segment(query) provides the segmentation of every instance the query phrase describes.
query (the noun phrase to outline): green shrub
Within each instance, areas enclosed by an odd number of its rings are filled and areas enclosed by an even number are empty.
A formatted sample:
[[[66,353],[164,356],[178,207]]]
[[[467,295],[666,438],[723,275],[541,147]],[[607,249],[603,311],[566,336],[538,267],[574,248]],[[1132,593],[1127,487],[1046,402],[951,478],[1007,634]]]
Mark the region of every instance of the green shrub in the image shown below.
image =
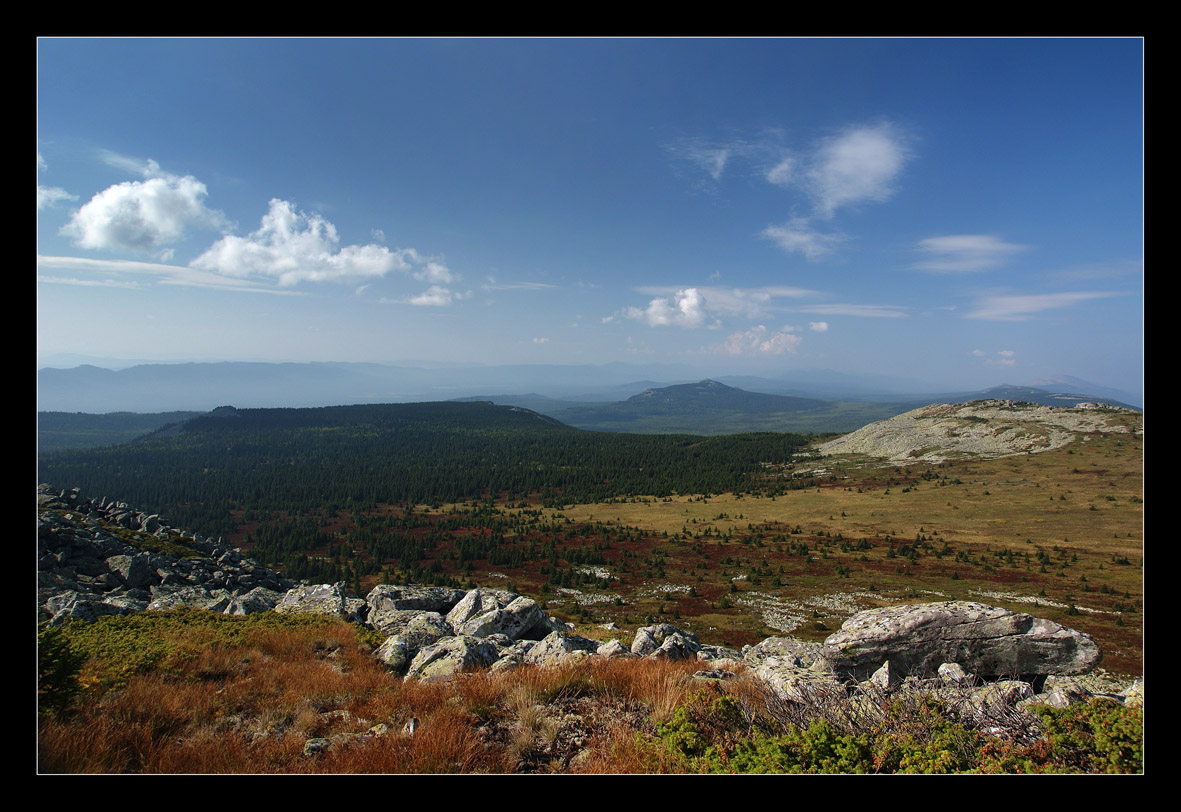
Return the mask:
[[[79,676],[86,659],[85,655],[71,648],[68,637],[60,627],[44,625],[38,629],[38,701],[40,713],[61,714],[67,711],[82,688]]]

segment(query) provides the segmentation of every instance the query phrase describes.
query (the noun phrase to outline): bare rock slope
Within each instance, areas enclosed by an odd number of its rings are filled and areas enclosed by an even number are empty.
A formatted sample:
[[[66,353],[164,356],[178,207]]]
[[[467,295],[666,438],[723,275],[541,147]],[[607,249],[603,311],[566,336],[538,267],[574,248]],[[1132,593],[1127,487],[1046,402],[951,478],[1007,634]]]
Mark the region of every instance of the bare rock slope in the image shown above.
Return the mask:
[[[861,454],[885,458],[895,463],[918,462],[935,463],[963,457],[990,458],[1047,451],[1067,445],[1082,435],[1098,432],[1142,434],[1142,413],[1129,409],[1113,408],[1095,404],[1081,404],[1075,407],[1055,407],[1003,400],[984,400],[955,404],[932,404],[865,427],[817,447],[823,455]]]

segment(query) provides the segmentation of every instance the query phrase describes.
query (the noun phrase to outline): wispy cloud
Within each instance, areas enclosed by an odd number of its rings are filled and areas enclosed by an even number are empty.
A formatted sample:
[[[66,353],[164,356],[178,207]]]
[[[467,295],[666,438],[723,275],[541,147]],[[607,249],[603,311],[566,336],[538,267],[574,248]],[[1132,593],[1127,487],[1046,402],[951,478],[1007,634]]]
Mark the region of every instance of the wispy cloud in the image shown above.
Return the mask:
[[[205,207],[206,186],[191,175],[179,176],[162,171],[155,161],[140,162],[107,152],[105,159],[108,163],[145,177],[143,181],[130,181],[114,185],[98,193],[76,211],[60,232],[80,246],[89,249],[151,252],[182,239],[187,229],[227,230],[230,225],[224,213]]]
[[[37,210],[40,211],[50,207],[61,200],[75,200],[79,198],[59,187],[47,187],[39,184],[37,188]],[[38,171],[46,171],[48,167],[42,155],[38,151],[37,158],[37,165]]]
[[[795,218],[780,226],[769,226],[762,231],[760,236],[773,241],[785,252],[803,254],[807,260],[814,261],[832,253],[836,246],[848,239],[847,235],[836,233],[825,234],[817,231],[812,227],[808,218]]]
[[[555,289],[559,286],[547,283],[532,282],[498,283],[491,277],[488,282],[481,286],[484,290],[493,291],[518,290],[538,290]]]
[[[54,277],[38,275],[37,281],[41,283],[70,285],[84,287],[94,287],[118,289],[142,289],[141,285],[135,281],[106,279],[89,279],[73,277]]]
[[[820,216],[831,217],[838,208],[864,202],[881,202],[893,195],[895,182],[910,154],[905,137],[891,124],[850,127],[837,135],[824,140],[816,151],[805,176],[808,188]]]
[[[976,348],[972,352],[972,356],[982,359],[985,366],[997,368],[1008,368],[1016,365],[1016,352],[1009,350],[1000,350],[993,354],[987,352]]]
[[[37,256],[38,269],[57,269],[79,271],[91,274],[131,274],[150,277],[160,284],[229,290],[243,292],[300,295],[293,291],[281,291],[271,287],[261,287],[241,279],[234,279],[188,267],[157,263],[123,260],[112,260],[71,257]],[[60,277],[44,277],[40,281],[71,284]],[[100,280],[88,281],[84,280],[72,284],[104,284]],[[122,286],[140,286],[123,284]]]
[[[986,296],[977,300],[972,311],[966,313],[965,317],[974,319],[1008,321],[1023,321],[1045,311],[1069,307],[1088,301],[1122,295],[1124,293],[1111,291],[1083,291],[1046,294],[1023,294]]]
[[[383,298],[378,301],[384,304],[406,304],[421,307],[445,307],[457,302],[471,297],[471,291],[457,291],[441,286],[431,286],[428,290],[418,295],[399,298]]]
[[[908,316],[904,308],[888,305],[864,305],[844,303],[836,304],[820,304],[803,306],[795,309],[800,311],[819,315],[860,317],[873,318],[904,318]]]
[[[911,266],[916,269],[943,272],[970,272],[982,270],[1002,264],[1015,255],[1027,250],[1027,246],[1006,242],[993,235],[951,235],[920,240],[915,250],[930,257]]]

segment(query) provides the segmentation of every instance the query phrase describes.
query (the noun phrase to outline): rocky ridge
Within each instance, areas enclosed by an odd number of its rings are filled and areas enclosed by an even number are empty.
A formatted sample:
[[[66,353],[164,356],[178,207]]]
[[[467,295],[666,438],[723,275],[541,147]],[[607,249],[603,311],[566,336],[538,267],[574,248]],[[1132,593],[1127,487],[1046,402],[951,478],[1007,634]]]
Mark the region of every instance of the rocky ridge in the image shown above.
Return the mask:
[[[378,585],[364,598],[349,594],[343,584],[298,584],[253,561],[226,544],[169,527],[158,518],[105,498],[85,499],[75,490],[55,492],[42,485],[38,490],[38,620],[57,625],[71,619],[90,621],[102,615],[164,610],[184,606],[234,615],[265,611],[327,614],[379,630],[387,638],[373,656],[404,679],[444,679],[473,668],[509,669],[528,664],[545,666],[592,657],[645,657],[700,661],[702,679],[727,679],[744,670],[785,701],[805,700],[809,695],[856,690],[858,683],[890,690],[907,683],[933,690],[944,684],[981,683],[982,701],[994,701],[1001,688],[1006,703],[1037,702],[1068,704],[1100,694],[1129,703],[1142,701],[1142,681],[1120,692],[1089,677],[1102,655],[1090,636],[1043,619],[983,604],[957,601],[868,610],[855,615],[822,644],[775,636],[740,651],[701,642],[697,635],[666,623],[639,628],[628,646],[618,638],[603,642],[576,635],[573,627],[545,614],[532,598],[504,590]]]
[[[868,426],[816,447],[822,455],[863,454],[887,459],[894,463],[936,463],[963,457],[990,458],[1047,451],[1068,445],[1081,435],[1095,432],[1142,433],[1142,413],[1127,409],[1108,407],[1101,404],[1085,403],[1072,407],[1055,407],[1005,400],[982,400],[959,404],[932,404]]]

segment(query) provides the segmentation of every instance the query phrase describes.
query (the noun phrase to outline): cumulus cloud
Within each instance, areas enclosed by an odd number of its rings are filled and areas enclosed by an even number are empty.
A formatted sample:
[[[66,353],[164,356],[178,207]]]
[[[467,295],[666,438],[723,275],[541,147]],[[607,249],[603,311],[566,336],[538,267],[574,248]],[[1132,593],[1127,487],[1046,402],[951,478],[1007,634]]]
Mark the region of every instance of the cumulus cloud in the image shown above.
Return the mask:
[[[740,316],[752,319],[763,317],[780,308],[775,303],[778,298],[799,298],[814,295],[816,291],[788,286],[766,286],[755,288],[696,287],[685,288],[659,287],[641,287],[638,292],[654,295],[646,308],[628,307],[621,313],[626,317],[647,322],[651,326],[674,325],[689,328],[706,326],[712,328],[720,327],[720,316]],[[614,317],[605,317],[604,324]]]
[[[74,213],[61,232],[81,247],[93,249],[153,251],[183,238],[187,228],[222,230],[229,227],[224,213],[205,207],[206,186],[192,176],[179,176],[163,172],[153,160],[141,165],[129,159],[120,159],[116,165],[134,170],[146,177],[143,181],[129,181],[114,185],[98,193]]]
[[[652,326],[662,326],[673,325],[690,328],[702,326],[706,322],[705,299],[696,287],[676,291],[670,298],[659,297],[652,299],[645,309],[630,307],[625,310],[625,315],[630,318],[645,321]]]
[[[915,249],[931,258],[913,264],[914,269],[943,272],[970,272],[982,270],[1002,264],[1014,255],[1026,250],[1026,246],[1006,242],[993,235],[951,235],[920,240]]]
[[[840,207],[865,201],[880,202],[889,198],[894,192],[894,183],[909,156],[909,152],[901,135],[889,123],[880,125],[854,127],[822,142],[806,174],[809,189],[814,198],[818,214],[829,218]]]
[[[1069,307],[1087,301],[1121,295],[1119,292],[1083,291],[1046,294],[1002,295],[983,297],[976,302],[975,309],[966,314],[966,318],[1007,321],[1022,321],[1047,310]]]
[[[803,339],[792,332],[790,326],[773,333],[763,325],[759,325],[749,330],[731,334],[719,348],[722,353],[736,356],[749,355],[780,355],[786,353],[794,353]]]
[[[829,328],[828,322],[820,321],[818,322],[810,322],[809,329],[815,332],[826,332]]]
[[[268,212],[262,219],[259,229],[245,237],[227,235],[190,263],[192,267],[236,277],[259,276],[274,278],[284,287],[304,281],[333,281],[348,282],[384,276],[394,270],[413,272],[417,279],[435,282],[451,282],[454,277],[442,264],[422,259],[412,248],[395,251],[376,244],[342,246],[335,226],[321,216],[297,211],[292,203],[272,198]],[[433,286],[422,296],[428,299],[437,298],[440,288]]]
[[[784,252],[802,254],[810,261],[814,261],[832,252],[836,246],[848,238],[842,234],[823,234],[813,229],[807,218],[795,218],[780,226],[769,226],[762,231],[760,236],[776,242]]]

